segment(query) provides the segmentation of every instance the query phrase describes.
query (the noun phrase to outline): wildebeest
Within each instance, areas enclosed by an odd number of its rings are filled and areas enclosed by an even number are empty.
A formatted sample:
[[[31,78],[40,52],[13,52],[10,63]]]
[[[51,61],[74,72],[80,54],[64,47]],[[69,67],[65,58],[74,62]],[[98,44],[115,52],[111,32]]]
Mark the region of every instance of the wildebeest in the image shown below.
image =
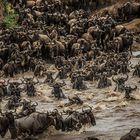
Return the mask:
[[[130,130],[130,132],[123,136],[122,136],[120,140],[136,140],[137,137],[140,136],[140,129],[138,128],[134,128]]]
[[[43,132],[44,131],[50,126],[52,125],[55,126],[56,124],[55,119],[47,113],[43,113],[35,112],[36,113],[32,113],[32,114],[25,117],[21,118],[15,120],[16,124],[16,126],[18,134],[22,133],[26,133],[36,135]]]

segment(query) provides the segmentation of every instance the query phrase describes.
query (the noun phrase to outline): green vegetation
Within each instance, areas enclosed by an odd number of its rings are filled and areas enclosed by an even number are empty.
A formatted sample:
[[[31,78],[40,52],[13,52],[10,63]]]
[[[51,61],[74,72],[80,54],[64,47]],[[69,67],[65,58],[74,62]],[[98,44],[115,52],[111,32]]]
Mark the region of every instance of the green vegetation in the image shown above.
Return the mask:
[[[17,19],[18,15],[15,11],[12,6],[9,2],[6,1],[8,0],[3,0],[3,4],[5,8],[5,12],[4,17],[2,23],[2,25],[8,28],[17,26]]]

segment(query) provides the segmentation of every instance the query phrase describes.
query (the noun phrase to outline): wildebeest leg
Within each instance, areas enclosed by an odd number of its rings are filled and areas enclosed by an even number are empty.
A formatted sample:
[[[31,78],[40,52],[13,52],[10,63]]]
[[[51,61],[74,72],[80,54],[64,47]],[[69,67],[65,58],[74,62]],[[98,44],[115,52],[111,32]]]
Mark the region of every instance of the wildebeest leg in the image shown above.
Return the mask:
[[[5,77],[8,77],[8,71],[6,69],[4,72]]]
[[[12,127],[10,127],[9,130],[11,135],[11,139],[16,139],[17,137],[17,132],[16,128]]]
[[[103,35],[101,35],[101,45],[104,51],[104,40],[105,36]]]
[[[117,91],[117,85],[114,90],[115,91]]]
[[[3,139],[6,134],[8,130],[7,128],[6,130],[2,130],[4,131],[0,133],[2,134],[0,134]]]
[[[132,46],[130,46],[130,52],[132,56]]]
[[[98,37],[96,40],[96,43],[99,48],[100,46],[100,41]]]
[[[42,125],[39,121],[37,121],[33,123],[32,129],[30,135],[32,134],[35,135],[38,133],[42,133],[43,132]]]
[[[12,4],[15,8],[16,4],[16,0],[12,0]]]
[[[99,6],[99,0],[95,0],[96,6],[97,9]]]
[[[66,97],[62,91],[60,94],[61,99],[62,98],[66,98]]]
[[[96,125],[96,121],[94,116],[92,112],[91,112],[89,113],[88,114],[89,118],[90,116],[91,123],[94,127]]]
[[[13,73],[12,74],[11,72],[10,77],[13,77]]]

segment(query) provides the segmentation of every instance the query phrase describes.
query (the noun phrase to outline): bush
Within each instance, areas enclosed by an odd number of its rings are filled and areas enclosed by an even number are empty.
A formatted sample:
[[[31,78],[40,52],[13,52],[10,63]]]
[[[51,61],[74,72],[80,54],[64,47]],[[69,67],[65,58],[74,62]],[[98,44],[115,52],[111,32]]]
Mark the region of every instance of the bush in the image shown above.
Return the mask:
[[[5,8],[5,12],[4,17],[2,23],[3,26],[8,28],[17,26],[18,24],[17,23],[17,19],[18,15],[12,7],[12,5],[8,2],[6,1],[8,0],[4,0],[3,3]]]
[[[10,14],[5,16],[4,15],[3,23],[2,21],[3,26],[7,27],[10,28],[8,27],[13,27],[17,26],[17,14]]]

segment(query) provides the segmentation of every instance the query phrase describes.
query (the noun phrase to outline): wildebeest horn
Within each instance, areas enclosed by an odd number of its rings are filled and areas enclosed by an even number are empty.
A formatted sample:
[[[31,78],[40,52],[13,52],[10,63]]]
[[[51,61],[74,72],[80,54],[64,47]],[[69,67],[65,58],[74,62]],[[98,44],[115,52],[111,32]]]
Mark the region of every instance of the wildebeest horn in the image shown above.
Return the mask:
[[[38,78],[34,78],[36,77],[32,78],[33,85],[34,84],[38,84],[39,82]],[[36,79],[36,82],[33,81],[33,79]]]
[[[20,103],[24,103],[25,100],[26,102],[26,99],[22,99],[24,100]],[[27,102],[31,103],[33,101],[30,100]]]
[[[62,86],[65,86],[66,84],[64,80],[63,81]]]
[[[27,82],[27,77],[26,79],[23,75],[22,80],[23,78],[23,82]]]
[[[0,45],[3,46],[4,44],[4,42],[2,41],[0,41]]]
[[[129,61],[128,64],[131,65],[131,61]]]
[[[88,106],[90,109],[91,111],[92,109],[92,107],[88,105]]]
[[[8,84],[12,83],[12,81],[11,83],[9,78],[7,81]]]
[[[133,70],[135,67],[136,66],[130,65],[130,66]]]
[[[129,61],[131,58],[131,54],[128,59]],[[131,61],[130,60],[130,62],[131,62]]]
[[[91,112],[92,108],[92,107],[88,105],[87,107],[91,108],[89,109]],[[82,112],[86,112],[85,111],[82,107]]]
[[[136,90],[137,88],[136,84],[134,88],[132,88],[132,90]]]
[[[22,84],[23,84],[23,82],[25,81],[21,80],[17,83]]]
[[[82,107],[82,112],[85,112],[83,108]]]
[[[58,109],[54,109],[54,112],[55,110],[58,114],[59,113]]]
[[[117,82],[117,79],[116,81],[115,76],[113,76],[112,79],[114,82]]]
[[[11,111],[12,113],[16,113],[16,109],[13,111]]]
[[[11,79],[8,79],[7,82],[7,84],[9,84],[9,80]]]
[[[38,106],[38,103],[36,102],[35,101],[33,105],[32,103],[32,106]]]
[[[30,103],[33,101],[29,100],[29,104]]]
[[[127,73],[126,76],[127,77],[123,79],[126,81],[127,81],[129,77]]]
[[[63,113],[65,113],[67,112],[63,110]]]

